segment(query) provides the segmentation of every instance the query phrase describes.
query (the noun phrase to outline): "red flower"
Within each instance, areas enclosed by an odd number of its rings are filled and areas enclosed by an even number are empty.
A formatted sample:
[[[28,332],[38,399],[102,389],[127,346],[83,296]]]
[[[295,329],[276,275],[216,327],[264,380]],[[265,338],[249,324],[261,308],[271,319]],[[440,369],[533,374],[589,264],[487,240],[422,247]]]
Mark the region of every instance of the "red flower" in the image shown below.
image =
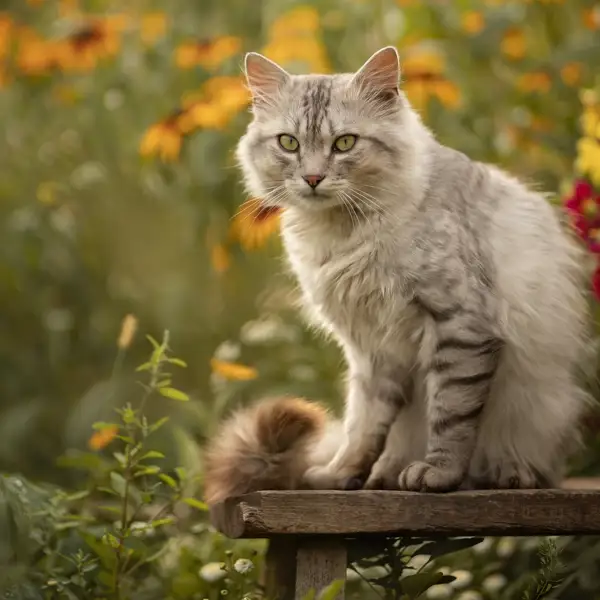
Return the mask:
[[[592,279],[592,289],[596,300],[600,301],[600,265],[598,265],[595,270]]]
[[[596,195],[594,190],[589,182],[582,180],[578,180],[575,185],[572,195],[566,199],[564,204],[567,212],[571,218],[573,226],[580,238],[588,243],[591,251],[600,253],[600,235],[595,234],[600,228],[600,196]],[[594,231],[594,240],[590,239],[590,233]]]

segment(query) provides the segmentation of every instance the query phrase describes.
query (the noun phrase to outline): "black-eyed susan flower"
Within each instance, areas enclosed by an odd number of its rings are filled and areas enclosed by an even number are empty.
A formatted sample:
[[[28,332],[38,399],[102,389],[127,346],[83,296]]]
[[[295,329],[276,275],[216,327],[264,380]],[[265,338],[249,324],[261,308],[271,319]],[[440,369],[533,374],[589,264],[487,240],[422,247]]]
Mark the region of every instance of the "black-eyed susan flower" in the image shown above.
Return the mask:
[[[27,27],[23,27],[18,30],[16,61],[17,68],[25,75],[36,76],[45,74],[59,67],[58,57],[57,44],[40,36],[36,31]]]
[[[128,17],[124,15],[111,15],[106,17],[90,19],[57,44],[57,57],[62,69],[66,71],[88,71],[93,69],[97,64],[99,60],[116,55],[120,46],[121,34],[128,24]]]
[[[517,82],[517,86],[521,91],[529,93],[533,92],[546,93],[550,91],[552,83],[550,75],[543,71],[538,71],[536,72],[525,73],[520,76]]]
[[[300,62],[305,64],[308,70],[319,73],[327,73],[332,71],[325,47],[320,37],[320,30],[321,26],[318,12],[314,7],[306,6],[298,6],[277,18],[272,24],[269,30],[269,41],[262,51],[264,55],[278,63],[284,65],[295,62]]]
[[[485,28],[485,20],[482,12],[475,10],[469,10],[464,12],[461,18],[461,24],[463,31],[470,35],[477,35]]]
[[[167,29],[168,21],[167,15],[162,12],[152,12],[142,16],[140,27],[140,38],[145,45],[151,45],[157,42],[160,38],[164,36]]]
[[[561,78],[565,85],[573,87],[579,84],[581,80],[583,71],[583,67],[581,63],[572,61],[565,64],[560,70],[560,74]]]
[[[146,132],[140,143],[140,154],[145,157],[158,156],[165,162],[171,162],[177,159],[181,150],[182,140],[182,133],[179,123],[179,119],[186,113],[179,109],[166,118],[150,127]]]
[[[226,379],[231,380],[243,381],[255,379],[258,377],[258,371],[253,367],[237,363],[212,358],[210,363],[212,372]]]
[[[178,67],[184,69],[189,69],[199,66],[211,71],[216,69],[225,61],[239,53],[241,49],[241,39],[234,36],[221,36],[213,39],[205,40],[197,40],[185,42],[178,47],[175,52],[175,60]]]
[[[515,60],[522,59],[525,55],[527,47],[527,43],[525,35],[522,29],[518,27],[511,27],[504,32],[500,45],[501,52],[510,59]]]
[[[409,99],[415,107],[421,110],[425,109],[428,101],[431,97],[436,97],[446,108],[455,108],[461,103],[461,96],[459,88],[444,76],[445,64],[443,57],[439,53],[432,51],[414,51],[405,58],[403,65],[404,89]]]
[[[241,247],[248,251],[255,250],[263,246],[270,237],[279,230],[279,225],[280,209],[276,207],[265,206],[260,200],[251,199],[242,204],[242,205],[232,220],[230,228],[230,237],[241,245]]]

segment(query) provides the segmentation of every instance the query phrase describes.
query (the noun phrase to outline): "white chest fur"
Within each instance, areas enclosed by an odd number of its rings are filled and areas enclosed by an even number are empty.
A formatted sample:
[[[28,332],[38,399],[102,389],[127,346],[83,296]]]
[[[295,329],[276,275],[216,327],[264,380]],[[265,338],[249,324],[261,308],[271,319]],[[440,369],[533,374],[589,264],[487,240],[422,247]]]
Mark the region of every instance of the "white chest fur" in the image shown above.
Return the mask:
[[[283,235],[289,262],[301,286],[305,304],[315,324],[331,332],[346,349],[365,356],[387,360],[387,356],[405,364],[414,359],[422,325],[417,309],[411,302],[399,256],[400,249],[390,241],[372,231],[349,231],[344,235],[315,225],[284,218]]]

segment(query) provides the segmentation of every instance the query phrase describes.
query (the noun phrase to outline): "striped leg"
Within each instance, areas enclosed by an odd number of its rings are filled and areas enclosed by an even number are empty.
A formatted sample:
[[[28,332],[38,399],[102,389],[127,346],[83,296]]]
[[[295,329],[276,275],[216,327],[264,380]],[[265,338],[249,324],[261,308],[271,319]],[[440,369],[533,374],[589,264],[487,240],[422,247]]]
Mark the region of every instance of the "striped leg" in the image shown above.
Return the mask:
[[[480,417],[489,394],[493,378],[497,368],[501,341],[478,328],[466,326],[463,320],[459,325],[453,319],[436,321],[437,344],[431,365],[425,379],[428,416],[428,446],[425,461],[416,461],[407,466],[399,477],[399,487],[404,490],[430,492],[442,492],[457,489],[465,479],[476,444]]]

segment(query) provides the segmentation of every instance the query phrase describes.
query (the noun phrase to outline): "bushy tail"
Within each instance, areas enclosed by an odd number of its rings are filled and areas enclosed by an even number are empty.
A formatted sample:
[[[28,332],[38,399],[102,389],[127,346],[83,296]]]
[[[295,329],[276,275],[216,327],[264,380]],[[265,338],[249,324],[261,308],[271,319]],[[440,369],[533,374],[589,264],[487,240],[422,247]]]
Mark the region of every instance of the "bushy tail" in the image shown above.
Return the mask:
[[[337,423],[328,420],[327,410],[318,404],[295,398],[276,398],[262,401],[256,405],[237,411],[223,423],[207,450],[205,460],[205,499],[210,506],[229,497],[260,490],[298,489],[303,487],[302,477],[308,467],[326,462],[330,459],[335,447],[332,438],[337,431]]]

